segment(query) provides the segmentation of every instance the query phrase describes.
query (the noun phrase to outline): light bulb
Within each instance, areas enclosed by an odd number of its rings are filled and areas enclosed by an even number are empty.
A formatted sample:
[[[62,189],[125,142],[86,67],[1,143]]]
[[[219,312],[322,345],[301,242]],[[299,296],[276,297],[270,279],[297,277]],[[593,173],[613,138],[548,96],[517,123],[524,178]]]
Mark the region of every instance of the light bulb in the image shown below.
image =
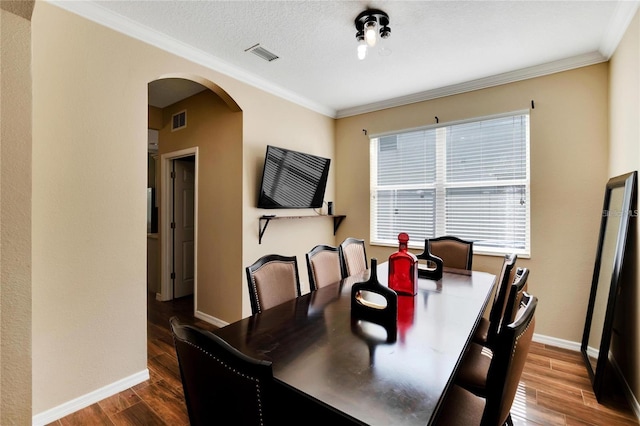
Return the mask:
[[[372,47],[374,47],[375,46],[377,37],[376,36],[376,26],[377,26],[375,21],[369,21],[365,23],[365,39],[368,45]]]
[[[359,60],[363,60],[366,58],[367,50],[367,45],[364,41],[364,40],[360,42],[357,49],[358,58]]]

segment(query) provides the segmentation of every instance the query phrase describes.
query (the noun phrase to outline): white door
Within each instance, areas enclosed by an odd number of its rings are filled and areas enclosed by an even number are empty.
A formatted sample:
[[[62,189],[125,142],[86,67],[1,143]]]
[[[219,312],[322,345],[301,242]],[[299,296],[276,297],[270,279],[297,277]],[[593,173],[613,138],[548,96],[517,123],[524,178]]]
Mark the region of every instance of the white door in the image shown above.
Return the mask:
[[[173,214],[174,248],[173,252],[174,272],[174,299],[193,294],[194,290],[194,217],[195,157],[187,157],[183,159],[177,159],[173,161],[174,171],[174,192]]]

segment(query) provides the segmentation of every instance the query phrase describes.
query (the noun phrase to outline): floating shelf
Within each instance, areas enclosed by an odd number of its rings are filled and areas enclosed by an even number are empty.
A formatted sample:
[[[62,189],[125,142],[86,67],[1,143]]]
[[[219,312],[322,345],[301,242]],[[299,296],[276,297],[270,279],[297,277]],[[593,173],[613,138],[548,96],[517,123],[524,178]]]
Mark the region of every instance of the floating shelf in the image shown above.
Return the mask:
[[[326,218],[333,218],[334,225],[334,229],[333,234],[335,235],[337,230],[345,217],[346,219],[346,215],[316,215],[294,216],[270,216],[264,215],[259,218],[259,244],[261,244],[262,238],[270,221],[273,220],[282,220],[303,219]]]

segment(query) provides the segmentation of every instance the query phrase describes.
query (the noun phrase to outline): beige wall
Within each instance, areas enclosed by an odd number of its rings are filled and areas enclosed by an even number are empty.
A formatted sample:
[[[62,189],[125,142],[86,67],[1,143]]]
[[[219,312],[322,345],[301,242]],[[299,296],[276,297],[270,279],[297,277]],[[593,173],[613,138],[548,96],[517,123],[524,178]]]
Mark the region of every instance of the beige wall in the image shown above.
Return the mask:
[[[517,265],[530,268],[529,290],[540,299],[537,312],[536,333],[573,342],[581,341],[597,242],[603,189],[607,173],[607,77],[607,63],[496,87],[337,120],[336,140],[338,203],[348,218],[338,232],[338,240],[351,235],[369,240],[369,145],[363,129],[373,134],[432,124],[438,116],[440,123],[530,108],[531,99],[535,101],[535,109],[530,110],[531,170],[531,259],[518,259]],[[475,255],[474,268],[495,273],[499,272],[502,257]],[[371,246],[366,249],[370,257],[386,260],[394,248]]]
[[[296,215],[314,215],[313,210],[273,210],[257,209],[257,200],[267,144],[305,152],[316,155],[334,159],[334,120],[295,106],[283,100],[274,98],[268,99],[261,95],[256,101],[268,106],[276,115],[253,116],[251,123],[247,119],[246,109],[244,129],[243,212],[244,221],[243,236],[244,266],[249,265],[265,254],[275,253],[297,257],[302,290],[303,294],[308,291],[308,275],[306,267],[305,254],[317,244],[334,244],[333,221],[328,218],[271,221],[263,237],[262,243],[258,245],[258,217],[264,214],[275,214],[279,216]],[[325,200],[335,200],[335,167],[331,163]],[[248,291],[245,291],[243,311],[246,317],[251,311],[248,299]],[[243,269],[242,274],[243,285],[247,287]],[[336,213],[341,213],[339,206]]]
[[[135,70],[130,68],[131,58],[143,59],[145,55],[139,54],[141,44],[119,36],[43,2],[38,2],[35,7],[32,30],[33,38],[33,258],[33,413],[37,414],[108,385],[146,370],[146,331],[145,326],[146,270],[146,223],[147,145],[147,85],[149,70],[136,64]]]
[[[147,83],[162,77],[187,77],[200,82],[214,82],[242,108],[242,147],[233,145],[230,155],[236,160],[242,148],[242,165],[235,160],[218,171],[218,163],[199,165],[210,174],[198,177],[202,181],[215,178],[216,192],[228,196],[233,189],[242,188],[242,210],[218,212],[212,203],[202,207],[218,215],[240,233],[214,235],[222,238],[232,256],[238,256],[225,294],[205,295],[229,306],[206,314],[231,322],[250,312],[243,267],[269,251],[296,253],[301,260],[313,242],[333,239],[331,226],[293,224],[286,232],[270,225],[269,244],[258,245],[257,220],[262,212],[255,209],[256,175],[268,142],[333,157],[333,120],[256,89],[241,82],[102,27],[43,1],[36,3],[32,28],[33,44],[33,259],[33,413],[39,414],[122,379],[137,375],[146,369],[146,250],[147,122],[148,118]],[[204,246],[199,263],[208,263],[215,250]],[[200,284],[214,273],[199,272]],[[219,181],[217,173],[225,172],[225,181]],[[239,179],[227,183],[226,175]],[[209,309],[209,300],[198,300]],[[240,205],[233,195],[232,204]]]
[[[31,264],[31,128],[32,88],[30,75],[31,59],[31,25],[30,21],[33,2],[2,2],[0,9],[0,232],[0,396],[0,424],[29,424],[31,419],[31,347]]]
[[[243,270],[241,237],[242,217],[239,213],[242,209],[242,112],[233,112],[213,91],[207,90],[163,109],[163,122],[159,136],[159,155],[194,147],[198,147],[198,160],[197,164],[198,180],[197,267],[196,310],[223,321],[230,322],[242,316],[242,286],[238,284],[238,271]],[[171,132],[171,115],[184,110],[187,112],[187,128]]]
[[[640,169],[640,17],[637,13],[610,61],[610,109],[609,114],[610,126],[609,130],[610,146],[608,177],[612,177]],[[640,266],[640,254],[638,250],[639,230],[636,217],[631,219],[629,242],[625,258],[625,264],[622,281],[622,289],[618,301],[618,315],[615,320],[616,333],[613,334],[613,349],[616,360],[637,401],[640,397],[640,290],[637,286]]]
[[[152,106],[148,106],[148,128],[158,130],[162,128],[163,124],[163,118],[162,109],[157,107]]]

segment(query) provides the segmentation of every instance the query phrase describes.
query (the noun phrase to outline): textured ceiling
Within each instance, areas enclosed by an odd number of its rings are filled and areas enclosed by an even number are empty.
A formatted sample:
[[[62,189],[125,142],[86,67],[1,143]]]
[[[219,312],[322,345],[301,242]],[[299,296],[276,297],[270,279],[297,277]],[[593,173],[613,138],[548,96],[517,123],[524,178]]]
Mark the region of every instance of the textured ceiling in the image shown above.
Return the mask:
[[[446,88],[459,91],[476,88],[470,81],[487,85],[604,61],[610,57],[638,6],[636,1],[342,1],[92,1],[78,2],[52,1],[57,5],[169,50],[181,45],[180,54],[254,85],[329,115],[338,116],[436,96]],[[384,56],[372,51],[364,61],[357,60],[354,18],[367,7],[380,8],[389,14],[392,36],[382,43],[389,54]],[[258,43],[280,57],[270,63],[244,50]]]

